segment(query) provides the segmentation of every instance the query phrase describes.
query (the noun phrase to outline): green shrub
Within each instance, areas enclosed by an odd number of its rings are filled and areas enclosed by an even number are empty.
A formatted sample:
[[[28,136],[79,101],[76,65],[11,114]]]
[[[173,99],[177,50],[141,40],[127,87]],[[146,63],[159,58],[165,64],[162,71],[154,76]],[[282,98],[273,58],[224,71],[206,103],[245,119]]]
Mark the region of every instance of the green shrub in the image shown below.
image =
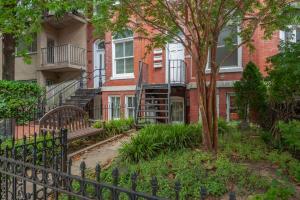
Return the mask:
[[[285,123],[281,121],[278,123],[278,127],[282,137],[284,145],[290,150],[300,150],[300,121],[299,121],[294,120],[287,123]]]
[[[9,118],[13,117],[18,118],[25,118],[29,116],[23,116],[25,111],[29,112],[33,110],[32,106],[37,105],[39,98],[40,98],[43,91],[41,87],[35,83],[29,83],[17,81],[14,81],[0,80],[0,116],[3,118]]]
[[[182,186],[180,193],[180,199],[199,199],[199,187],[204,186],[207,190],[208,194],[214,197],[218,197],[223,195],[230,191],[230,184],[235,183],[238,189],[243,191],[246,190],[250,191],[265,190],[268,188],[268,183],[266,178],[260,176],[249,170],[244,166],[240,164],[232,162],[228,159],[221,155],[215,158],[213,154],[202,151],[192,151],[188,149],[183,149],[178,151],[168,152],[164,154],[161,154],[151,160],[143,161],[136,163],[128,163],[123,160],[120,162],[115,162],[109,169],[102,172],[101,180],[111,183],[112,179],[111,175],[113,167],[118,167],[120,171],[120,185],[124,187],[130,187],[130,175],[134,172],[138,172],[138,186],[136,190],[151,193],[151,188],[150,181],[153,176],[157,177],[159,184],[159,188],[158,195],[170,199],[175,199],[174,192],[174,185],[176,180],[179,180]]]
[[[283,184],[278,182],[279,181],[273,181],[269,189],[263,194],[256,195],[253,197],[249,199],[252,200],[287,200],[294,195],[295,191],[294,188],[287,184]]]
[[[108,133],[110,135],[115,135],[120,134],[133,128],[134,122],[135,121],[131,118],[127,119],[112,120],[104,123],[103,122],[103,127],[106,133]]]
[[[220,134],[224,134],[229,133],[230,129],[231,129],[228,123],[223,118],[219,118],[218,123],[218,133]]]
[[[104,122],[100,121],[97,121],[93,123],[92,126],[94,128],[99,128],[97,129],[103,128],[103,126]]]
[[[294,158],[287,152],[280,153],[277,151],[271,151],[267,156],[267,160],[271,161],[274,164],[278,166],[283,174],[286,174],[293,178],[295,181],[300,182],[300,161]]]
[[[159,125],[150,125],[140,130],[139,134],[135,137],[133,137],[130,143],[125,143],[121,149],[120,148],[120,153],[123,158],[124,159],[132,161],[138,161],[142,159],[150,159],[154,157],[163,152],[170,150],[170,151],[185,148],[194,147],[200,144],[201,140],[201,126],[197,125],[186,125],[182,124],[170,125],[163,124]]]

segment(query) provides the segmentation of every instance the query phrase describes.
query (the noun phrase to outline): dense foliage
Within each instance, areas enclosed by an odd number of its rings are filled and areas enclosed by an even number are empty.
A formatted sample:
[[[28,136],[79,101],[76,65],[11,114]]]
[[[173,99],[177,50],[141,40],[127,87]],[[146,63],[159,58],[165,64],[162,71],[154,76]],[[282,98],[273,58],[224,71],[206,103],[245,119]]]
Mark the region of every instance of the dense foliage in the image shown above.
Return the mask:
[[[201,133],[201,125],[186,125],[182,124],[172,125],[160,124],[162,125],[150,125],[142,129],[137,136],[133,137],[130,143],[125,143],[120,152],[122,159],[131,161],[148,160],[158,155],[163,152],[175,150],[192,147],[199,146],[201,143],[200,137]]]
[[[95,128],[103,128],[106,134],[107,134],[110,136],[111,136],[123,133],[133,128],[134,124],[134,120],[131,118],[127,118],[129,119],[124,119],[112,120],[105,122],[103,122],[99,121],[94,123],[93,126]]]
[[[283,145],[287,147],[289,150],[294,151],[300,151],[300,121],[292,120],[294,121],[292,121],[285,123],[281,121],[278,123],[278,127],[281,134],[282,139],[284,144]]]
[[[258,117],[261,121],[263,118],[266,110],[267,104],[267,98],[266,94],[267,90],[266,86],[263,81],[263,77],[258,68],[254,63],[250,62],[246,65],[242,75],[242,79],[234,84],[234,87],[236,95],[236,104],[238,108],[239,115],[244,122],[248,121],[249,117],[251,117],[249,113],[256,113],[256,117]]]
[[[35,108],[34,106],[38,104],[39,99],[41,96],[43,91],[42,88],[35,83],[29,83],[17,81],[10,81],[0,80],[0,114],[1,118],[26,118],[26,112],[30,112]]]
[[[130,188],[130,175],[134,172],[138,172],[138,191],[150,192],[150,181],[153,176],[157,176],[159,183],[159,195],[173,199],[175,194],[172,189],[176,181],[180,180],[182,188],[181,195],[181,199],[199,199],[199,189],[202,185],[207,188],[208,194],[212,197],[223,198],[225,194],[233,188],[242,199],[261,200],[265,200],[290,199],[296,192],[291,180],[300,183],[300,162],[292,157],[288,152],[280,152],[269,149],[259,136],[260,130],[252,127],[248,130],[241,133],[236,126],[228,125],[231,131],[224,134],[220,137],[220,151],[217,157],[200,149],[183,149],[179,147],[170,151],[163,151],[157,152],[156,156],[150,157],[146,160],[141,159],[138,163],[127,160],[121,155],[110,168],[102,173],[101,180],[108,182],[112,182],[111,174],[114,167],[118,167],[121,173],[120,180],[120,185]],[[271,165],[277,170],[270,176],[271,171],[265,174],[258,170],[268,170],[267,165]],[[156,139],[156,135],[150,134],[154,130],[154,126],[145,128],[150,136],[147,139],[151,140],[152,136]],[[179,125],[171,125],[163,127],[168,129]],[[161,127],[160,132],[168,133]],[[178,137],[184,138],[185,134]],[[125,143],[124,148],[127,148]]]

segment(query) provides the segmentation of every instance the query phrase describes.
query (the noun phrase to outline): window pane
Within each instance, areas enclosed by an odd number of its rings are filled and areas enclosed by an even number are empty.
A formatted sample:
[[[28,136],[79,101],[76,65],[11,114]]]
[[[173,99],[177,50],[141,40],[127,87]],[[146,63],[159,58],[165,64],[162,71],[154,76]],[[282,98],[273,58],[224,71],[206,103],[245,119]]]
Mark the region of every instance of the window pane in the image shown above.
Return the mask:
[[[128,41],[130,42],[125,42],[125,56],[133,56],[133,41]]]
[[[124,59],[117,59],[116,62],[116,74],[120,74],[124,73]]]
[[[237,44],[238,40],[237,42],[237,28],[235,27],[225,27],[221,32],[218,39],[218,45],[225,45],[225,41],[228,37],[233,36],[234,36],[233,41],[234,44]]]
[[[133,58],[128,58],[124,61],[126,61],[125,69],[125,73],[133,73]]]
[[[124,38],[133,37],[133,32],[131,30],[127,29],[126,28],[123,32],[119,33],[115,33],[113,37],[113,39],[120,39]]]
[[[231,53],[231,55],[223,62],[222,67],[231,66],[238,66],[238,50],[235,50],[232,54],[232,50],[229,49],[225,47],[220,47],[217,49],[217,53],[216,60],[219,65],[223,60],[226,57]]]
[[[124,55],[124,48],[123,43],[116,43],[115,46],[115,56],[116,58],[121,57],[125,56]]]
[[[113,119],[120,118],[120,97],[111,97],[111,104],[112,102],[111,109],[111,118]]]

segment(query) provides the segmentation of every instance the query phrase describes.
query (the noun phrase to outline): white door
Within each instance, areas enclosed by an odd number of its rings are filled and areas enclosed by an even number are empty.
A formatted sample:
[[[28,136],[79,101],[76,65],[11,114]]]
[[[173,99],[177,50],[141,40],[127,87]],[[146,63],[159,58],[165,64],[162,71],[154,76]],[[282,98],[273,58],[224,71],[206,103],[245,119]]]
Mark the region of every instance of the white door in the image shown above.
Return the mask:
[[[168,81],[168,73],[170,70],[170,79],[171,83],[182,83],[185,81],[184,68],[183,62],[184,60],[184,47],[181,43],[175,42],[171,43],[168,43],[167,45],[167,49],[166,54],[167,52],[166,59],[167,57],[166,64],[166,76],[167,76],[166,80]]]
[[[105,53],[104,49],[98,49],[95,51],[95,55],[94,74],[94,88],[98,88],[101,87],[105,80]]]

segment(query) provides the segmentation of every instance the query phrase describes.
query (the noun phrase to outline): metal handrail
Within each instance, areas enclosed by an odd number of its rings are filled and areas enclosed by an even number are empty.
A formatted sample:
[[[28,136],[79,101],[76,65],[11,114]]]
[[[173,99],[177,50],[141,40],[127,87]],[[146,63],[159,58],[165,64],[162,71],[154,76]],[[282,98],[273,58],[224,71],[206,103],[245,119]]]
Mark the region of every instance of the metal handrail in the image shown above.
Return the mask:
[[[89,76],[92,74],[94,74],[95,71],[100,70],[102,69],[96,69],[92,72],[88,72],[90,73],[86,76],[85,77],[81,77],[79,80],[75,80],[68,85],[64,87],[64,88],[60,90],[55,94],[46,99],[46,101],[47,101],[58,94],[63,92],[66,89],[78,83],[80,83],[85,79],[90,80]],[[101,77],[98,75],[94,76],[91,78],[94,79],[97,77]]]
[[[142,90],[143,90],[143,83],[145,83],[148,81],[144,80],[146,78],[144,72],[144,66],[148,66],[146,64],[141,61],[139,61],[139,71],[138,80],[136,85],[135,102],[135,122],[137,125],[138,111],[138,110],[140,106]]]

